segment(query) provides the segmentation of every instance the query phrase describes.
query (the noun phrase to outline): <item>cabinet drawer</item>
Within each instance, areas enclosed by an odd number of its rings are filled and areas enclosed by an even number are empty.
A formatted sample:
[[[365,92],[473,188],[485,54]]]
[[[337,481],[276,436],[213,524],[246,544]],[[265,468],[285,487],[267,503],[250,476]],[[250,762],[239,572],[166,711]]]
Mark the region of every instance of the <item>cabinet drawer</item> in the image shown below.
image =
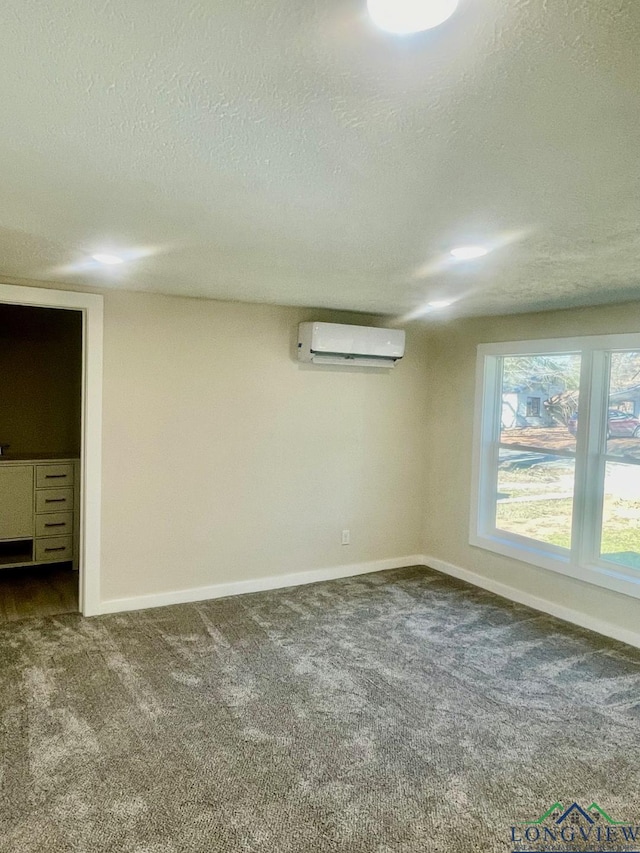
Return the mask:
[[[45,537],[71,535],[73,531],[73,512],[53,512],[51,513],[36,515],[36,537]]]
[[[73,507],[73,496],[74,492],[73,488],[62,488],[58,489],[46,489],[36,491],[36,513],[42,513],[59,512],[63,510],[71,510]]]
[[[73,465],[70,463],[58,464],[40,465],[36,466],[36,488],[48,488],[68,486],[73,486],[74,482],[74,476]]]
[[[61,537],[52,537],[36,539],[35,546],[35,562],[45,562],[68,561],[73,559],[73,540],[72,536],[63,536]]]

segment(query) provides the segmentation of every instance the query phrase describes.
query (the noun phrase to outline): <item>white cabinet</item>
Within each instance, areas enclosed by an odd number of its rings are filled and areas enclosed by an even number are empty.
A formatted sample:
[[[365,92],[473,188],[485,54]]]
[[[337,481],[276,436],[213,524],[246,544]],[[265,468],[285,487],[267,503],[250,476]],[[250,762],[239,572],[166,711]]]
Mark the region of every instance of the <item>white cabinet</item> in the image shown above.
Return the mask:
[[[77,569],[78,527],[78,483],[79,461],[74,459],[56,460],[30,460],[0,461],[0,567],[15,567],[72,560]]]
[[[0,466],[0,539],[20,539],[33,537],[34,515],[34,475],[33,466],[17,465]]]

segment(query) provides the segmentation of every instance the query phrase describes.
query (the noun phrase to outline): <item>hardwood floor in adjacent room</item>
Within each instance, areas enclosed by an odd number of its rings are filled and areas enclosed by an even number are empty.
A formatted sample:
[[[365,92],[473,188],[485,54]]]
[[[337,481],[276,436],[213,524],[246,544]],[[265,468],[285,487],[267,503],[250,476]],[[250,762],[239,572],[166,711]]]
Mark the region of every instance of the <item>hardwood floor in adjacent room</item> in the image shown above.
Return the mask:
[[[7,569],[0,571],[0,622],[15,621],[29,617],[39,617],[78,612],[79,608],[78,588],[79,584],[79,575],[66,564],[42,565],[34,568]]]

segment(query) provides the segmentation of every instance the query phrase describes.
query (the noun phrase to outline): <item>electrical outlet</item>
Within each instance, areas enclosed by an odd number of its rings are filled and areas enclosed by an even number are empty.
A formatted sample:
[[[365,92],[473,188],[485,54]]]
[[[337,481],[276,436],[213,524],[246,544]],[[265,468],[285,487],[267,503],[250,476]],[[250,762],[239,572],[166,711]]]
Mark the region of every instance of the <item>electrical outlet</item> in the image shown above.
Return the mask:
[[[346,529],[342,531],[342,545],[349,545],[350,543],[350,530]]]

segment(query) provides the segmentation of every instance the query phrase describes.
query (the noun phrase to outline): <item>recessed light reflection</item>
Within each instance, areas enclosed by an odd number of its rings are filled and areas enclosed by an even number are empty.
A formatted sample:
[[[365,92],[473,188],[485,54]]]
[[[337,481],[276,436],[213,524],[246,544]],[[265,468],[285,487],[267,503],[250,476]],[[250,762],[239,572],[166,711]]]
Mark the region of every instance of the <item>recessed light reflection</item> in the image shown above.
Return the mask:
[[[528,226],[503,232],[487,238],[485,245],[471,244],[455,247],[435,256],[413,271],[411,279],[421,281],[438,278],[443,280],[431,290],[452,290],[445,283],[443,277],[446,273],[454,273],[459,277],[454,300],[432,300],[418,305],[408,313],[397,318],[395,322],[400,325],[455,305],[454,309],[446,317],[452,314],[459,316],[462,309],[460,303],[490,285],[491,281],[485,276],[481,276],[483,265],[467,264],[463,262],[479,258],[514,244],[522,242],[537,230],[537,226]],[[474,283],[474,277],[480,279]]]
[[[449,299],[440,299],[432,300],[417,307],[413,310],[395,320],[398,325],[402,325],[407,323],[429,315],[435,315],[453,306],[459,301],[459,296],[455,298]],[[448,311],[444,316],[449,316]]]
[[[66,264],[47,270],[50,275],[59,276],[80,275],[85,276],[101,276],[100,281],[123,281],[130,271],[132,263],[170,250],[167,246],[157,246],[147,245],[119,249],[115,251],[101,251],[93,252],[92,247],[88,247],[78,253],[75,259]]]
[[[450,254],[457,260],[469,260],[479,258],[487,255],[490,250],[482,246],[465,246],[463,247],[458,247],[451,250]]]
[[[124,258],[113,254],[105,253],[97,253],[92,255],[93,260],[94,260],[101,264],[106,265],[116,265],[124,263]]]

